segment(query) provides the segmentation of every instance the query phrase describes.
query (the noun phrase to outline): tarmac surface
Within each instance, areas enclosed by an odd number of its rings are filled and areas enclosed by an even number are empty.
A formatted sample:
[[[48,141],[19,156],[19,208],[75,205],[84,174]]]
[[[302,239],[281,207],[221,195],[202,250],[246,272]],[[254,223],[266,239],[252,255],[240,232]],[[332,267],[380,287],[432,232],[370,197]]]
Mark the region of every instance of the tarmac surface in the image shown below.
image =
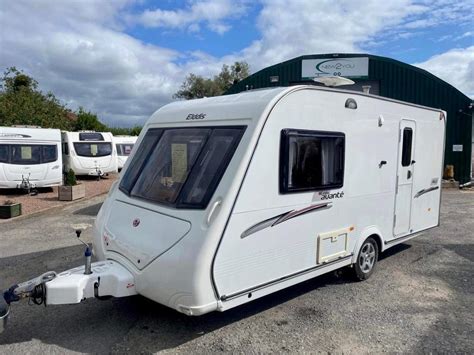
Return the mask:
[[[441,227],[433,229],[406,243],[394,247],[382,255],[374,274],[366,282],[354,282],[343,275],[328,274],[284,290],[223,313],[213,313],[199,317],[188,317],[139,296],[105,301],[90,299],[78,305],[44,306],[29,305],[26,301],[12,305],[9,327],[0,336],[0,353],[144,353],[167,352],[176,353],[241,352],[330,352],[359,353],[364,352],[443,353],[474,353],[474,192],[461,192],[457,190],[444,190],[443,195]],[[104,196],[66,206],[62,211],[56,210],[10,222],[0,224],[0,289],[4,289],[15,283],[27,280],[49,270],[61,271],[82,264],[83,247],[76,240],[72,225],[81,224],[92,224]],[[90,229],[84,232],[84,240],[90,240]]]

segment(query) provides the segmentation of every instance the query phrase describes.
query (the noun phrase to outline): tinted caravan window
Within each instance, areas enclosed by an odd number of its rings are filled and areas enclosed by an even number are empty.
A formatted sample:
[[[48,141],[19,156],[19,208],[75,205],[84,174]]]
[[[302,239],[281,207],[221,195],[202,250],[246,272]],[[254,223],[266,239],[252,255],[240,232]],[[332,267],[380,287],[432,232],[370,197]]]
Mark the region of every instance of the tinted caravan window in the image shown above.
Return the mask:
[[[235,127],[170,128],[166,129],[150,129],[145,136],[122,179],[120,185],[121,190],[131,196],[179,208],[205,208],[213,194],[240,140],[245,128],[240,126]]]
[[[73,143],[75,152],[78,156],[87,157],[99,157],[111,155],[112,151],[112,147],[111,143],[100,143],[96,142],[92,143],[77,143]]]
[[[79,140],[82,141],[104,141],[103,135],[101,133],[93,132],[81,132],[83,133],[79,133]]]
[[[58,157],[57,146],[55,145],[44,145],[40,148],[42,148],[42,163],[47,163],[56,161]]]
[[[117,154],[120,156],[129,156],[133,148],[134,144],[132,143],[119,143],[121,144],[116,144]]]
[[[281,131],[280,172],[280,192],[285,193],[336,188],[343,187],[344,165],[345,137],[343,133],[299,130],[294,130],[289,129]]]
[[[0,162],[3,163],[8,162],[9,158],[9,146],[5,144],[0,144]]]
[[[0,162],[12,164],[25,165],[48,163],[56,161],[58,157],[57,145],[45,145],[11,144],[0,144]]]

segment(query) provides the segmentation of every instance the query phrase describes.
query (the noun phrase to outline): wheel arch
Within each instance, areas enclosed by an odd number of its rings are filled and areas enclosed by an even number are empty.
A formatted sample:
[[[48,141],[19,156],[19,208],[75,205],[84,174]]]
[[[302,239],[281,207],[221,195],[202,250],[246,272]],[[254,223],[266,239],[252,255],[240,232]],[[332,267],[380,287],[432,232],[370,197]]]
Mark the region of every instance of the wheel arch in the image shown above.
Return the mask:
[[[379,253],[383,251],[384,244],[381,231],[375,226],[371,226],[366,228],[360,233],[355,247],[353,251],[352,262],[354,264],[357,260],[357,256],[361,247],[363,243],[367,238],[371,237],[376,241],[378,248]]]

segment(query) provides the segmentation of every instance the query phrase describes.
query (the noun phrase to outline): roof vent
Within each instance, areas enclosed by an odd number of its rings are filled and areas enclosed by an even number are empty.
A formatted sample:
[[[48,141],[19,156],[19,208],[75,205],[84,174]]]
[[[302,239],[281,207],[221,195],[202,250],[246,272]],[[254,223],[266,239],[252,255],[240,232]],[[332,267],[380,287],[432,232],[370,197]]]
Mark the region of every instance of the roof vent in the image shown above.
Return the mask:
[[[312,79],[316,82],[324,84],[326,86],[330,87],[334,87],[348,85],[353,85],[355,82],[347,78],[338,76],[328,76],[324,77],[320,77]]]

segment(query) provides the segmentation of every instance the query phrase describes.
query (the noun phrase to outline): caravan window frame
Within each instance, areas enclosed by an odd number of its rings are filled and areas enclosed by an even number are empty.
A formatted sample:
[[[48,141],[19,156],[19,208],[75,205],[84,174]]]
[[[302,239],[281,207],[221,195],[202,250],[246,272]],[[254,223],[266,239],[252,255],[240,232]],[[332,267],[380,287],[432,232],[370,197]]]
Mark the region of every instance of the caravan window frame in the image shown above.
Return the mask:
[[[280,153],[279,176],[279,190],[281,194],[286,194],[304,192],[337,189],[342,188],[344,185],[346,140],[344,132],[292,129],[282,129],[280,137]],[[305,187],[294,187],[290,186],[290,139],[293,137],[299,138],[330,139],[342,139],[342,149],[341,154],[342,166],[341,175],[337,183],[325,184],[321,184]]]

